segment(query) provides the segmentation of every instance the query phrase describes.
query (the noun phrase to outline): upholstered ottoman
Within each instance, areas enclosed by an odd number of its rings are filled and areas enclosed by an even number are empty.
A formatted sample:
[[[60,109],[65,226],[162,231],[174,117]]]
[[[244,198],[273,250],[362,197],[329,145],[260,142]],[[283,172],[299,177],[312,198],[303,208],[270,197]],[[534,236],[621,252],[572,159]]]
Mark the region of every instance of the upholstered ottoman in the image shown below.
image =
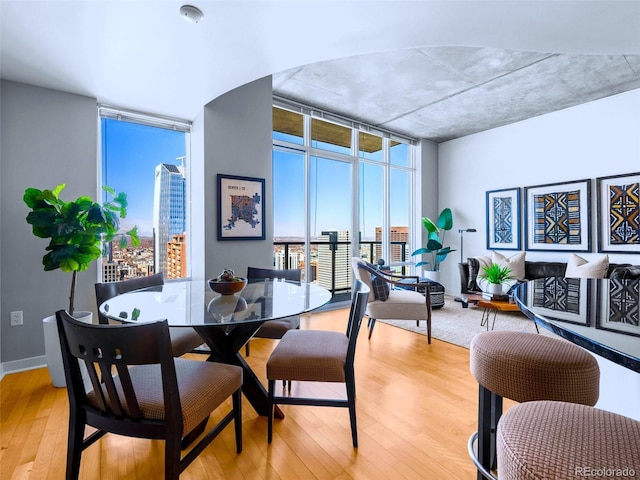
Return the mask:
[[[479,385],[478,430],[469,440],[469,453],[478,470],[478,478],[494,478],[489,471],[495,466],[496,427],[502,413],[502,399],[506,398],[519,402],[542,400],[554,400],[594,406],[599,396],[599,367],[594,357],[583,349],[564,340],[537,334],[505,331],[489,331],[473,337],[470,347],[470,368]],[[473,447],[477,438],[477,455]]]
[[[617,414],[583,405],[562,402],[536,401],[517,405],[509,409],[500,420],[497,431],[497,465],[499,480],[534,480],[545,479],[564,480],[580,478],[640,478],[640,422]]]

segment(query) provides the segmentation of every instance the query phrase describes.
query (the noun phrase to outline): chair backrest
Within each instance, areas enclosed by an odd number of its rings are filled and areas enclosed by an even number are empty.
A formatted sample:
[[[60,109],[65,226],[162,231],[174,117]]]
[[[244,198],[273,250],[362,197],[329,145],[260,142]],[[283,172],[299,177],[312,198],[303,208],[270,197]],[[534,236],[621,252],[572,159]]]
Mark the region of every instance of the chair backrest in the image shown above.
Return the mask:
[[[268,279],[281,279],[300,282],[301,280],[301,269],[269,269],[253,267],[247,267],[247,277],[249,284],[253,281]]]
[[[101,324],[109,324],[108,318],[100,314],[99,307],[103,302],[120,294],[149,287],[160,287],[165,284],[162,272],[144,277],[138,277],[118,282],[100,283],[95,283],[95,290],[99,322]]]
[[[135,391],[129,372],[129,366],[138,365],[158,365],[161,373],[166,423],[172,422],[172,428],[181,428],[182,417],[176,375],[167,320],[150,323],[106,325],[82,323],[76,320],[62,309],[56,313],[57,323],[70,405],[72,413],[80,408],[105,417],[105,421],[115,422],[124,420],[134,424],[144,420],[138,400],[139,393]],[[85,365],[94,390],[87,394],[84,387],[80,365],[81,361]],[[151,424],[158,424],[158,420],[151,420]],[[159,427],[146,427],[150,429]]]
[[[372,267],[369,267],[365,261],[358,257],[352,257],[352,267],[354,278],[361,281],[370,290],[368,291],[373,292],[373,288],[372,284],[371,275],[376,270]],[[373,301],[375,298],[373,294],[372,292],[368,299],[368,301]]]
[[[355,355],[356,342],[368,300],[369,293],[369,289],[361,280],[355,280],[352,289],[351,305],[349,315],[346,334],[349,339],[349,343],[346,361],[347,364],[353,363]]]

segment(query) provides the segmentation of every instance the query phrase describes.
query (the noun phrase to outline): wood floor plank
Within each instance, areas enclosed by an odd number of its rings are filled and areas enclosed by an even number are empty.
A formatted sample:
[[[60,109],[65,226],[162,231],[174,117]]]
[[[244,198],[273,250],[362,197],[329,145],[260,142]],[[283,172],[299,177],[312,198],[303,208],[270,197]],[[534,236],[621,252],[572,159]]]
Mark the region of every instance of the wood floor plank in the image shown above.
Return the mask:
[[[231,479],[236,480],[354,480],[411,480],[437,478],[471,480],[476,474],[466,452],[466,442],[476,425],[477,385],[469,371],[468,349],[435,340],[428,346],[426,337],[384,324],[377,324],[370,340],[364,327],[359,337],[356,355],[357,404],[359,449],[352,448],[348,413],[346,409],[284,405],[285,419],[274,421],[274,437],[271,446],[266,441],[267,418],[258,416],[247,401],[243,398],[243,453],[236,454],[233,430],[229,427],[180,475],[183,480]],[[52,387],[46,368],[6,375],[0,384],[0,478],[41,480],[64,478],[68,415],[67,390]],[[134,480],[163,477],[163,442],[107,435],[83,453],[80,480]],[[343,331],[346,324],[346,309],[303,316],[300,327]],[[277,341],[265,339],[251,340],[251,353],[247,361],[266,385],[265,363]],[[344,397],[344,386],[338,385],[293,383],[293,394],[338,394]],[[216,412],[209,421],[216,421],[224,413]],[[202,355],[188,355],[192,359],[204,360]]]

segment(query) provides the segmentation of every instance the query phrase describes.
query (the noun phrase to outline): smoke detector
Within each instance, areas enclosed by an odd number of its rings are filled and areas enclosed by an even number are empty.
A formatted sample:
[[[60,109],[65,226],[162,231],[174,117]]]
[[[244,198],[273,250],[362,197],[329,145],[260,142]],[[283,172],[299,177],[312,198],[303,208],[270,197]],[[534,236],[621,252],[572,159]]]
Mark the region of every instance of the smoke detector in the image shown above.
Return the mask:
[[[191,5],[183,5],[180,9],[180,14],[182,18],[186,21],[193,23],[199,23],[203,19],[204,15],[202,11],[196,7]]]

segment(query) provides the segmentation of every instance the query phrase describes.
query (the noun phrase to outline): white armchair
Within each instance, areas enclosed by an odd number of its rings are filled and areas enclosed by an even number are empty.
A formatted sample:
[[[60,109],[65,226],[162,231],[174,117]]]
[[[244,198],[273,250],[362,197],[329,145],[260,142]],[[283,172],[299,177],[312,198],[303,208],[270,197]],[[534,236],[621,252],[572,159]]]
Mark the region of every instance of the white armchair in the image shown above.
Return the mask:
[[[431,343],[431,303],[428,283],[419,283],[419,276],[409,276],[397,275],[385,270],[380,270],[360,258],[352,257],[352,267],[355,278],[362,281],[370,290],[367,306],[365,313],[368,317],[369,338],[370,338],[377,319],[391,320],[415,320],[417,324],[422,320],[427,321],[427,333],[428,343]]]

